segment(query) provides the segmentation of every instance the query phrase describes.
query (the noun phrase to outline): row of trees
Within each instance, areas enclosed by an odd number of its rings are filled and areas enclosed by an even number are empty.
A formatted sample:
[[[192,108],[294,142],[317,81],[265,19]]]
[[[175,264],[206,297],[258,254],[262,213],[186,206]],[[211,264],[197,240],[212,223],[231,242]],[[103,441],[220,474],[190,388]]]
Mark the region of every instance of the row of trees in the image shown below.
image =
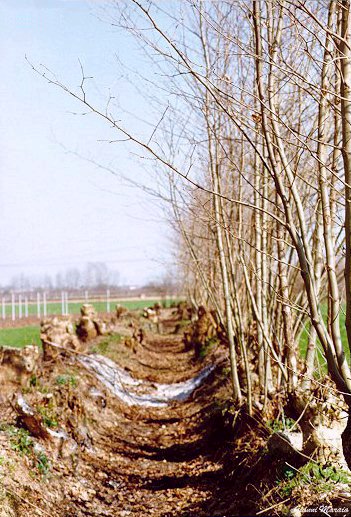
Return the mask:
[[[178,238],[178,258],[188,293],[195,304],[204,304],[215,311],[226,332],[230,354],[233,397],[252,413],[254,406],[265,408],[275,393],[285,393],[296,400],[296,406],[306,400],[316,380],[317,350],[319,346],[336,389],[350,405],[351,375],[348,359],[351,336],[351,21],[349,0],[281,0],[193,1],[168,4],[131,0],[124,3],[117,2],[110,14],[111,22],[136,37],[150,62],[150,75],[137,78],[154,88],[148,101],[160,114],[149,139],[134,135],[114,116],[111,98],[105,108],[90,104],[84,70],[80,89],[76,91],[39,69],[35,70],[74,97],[116,129],[129,142],[146,153],[164,179],[164,191],[155,193],[168,202],[170,218]],[[308,349],[300,351],[301,333],[306,326],[309,330]],[[345,302],[347,338],[343,343],[340,324]]]
[[[86,264],[83,269],[75,267],[59,272],[54,276],[47,274],[40,276],[30,276],[23,273],[13,277],[9,283],[2,287],[9,290],[30,291],[28,290],[42,288],[47,290],[60,289],[78,289],[82,288],[93,289],[104,289],[107,287],[117,287],[119,284],[119,275],[118,271],[112,270],[103,262],[92,262]]]

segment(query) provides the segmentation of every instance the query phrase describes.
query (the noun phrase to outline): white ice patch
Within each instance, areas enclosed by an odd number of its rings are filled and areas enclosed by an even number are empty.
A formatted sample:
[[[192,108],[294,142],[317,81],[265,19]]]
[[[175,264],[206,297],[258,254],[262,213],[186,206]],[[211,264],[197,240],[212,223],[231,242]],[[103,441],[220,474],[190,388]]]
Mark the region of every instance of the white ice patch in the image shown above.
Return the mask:
[[[21,394],[20,394],[17,399],[17,403],[19,407],[20,407],[24,414],[31,416],[35,415],[34,414],[34,411],[29,405]]]
[[[183,401],[187,399],[195,389],[199,387],[208,376],[214,369],[215,365],[210,365],[206,367],[194,377],[183,382],[170,384],[152,384],[135,379],[110,359],[100,355],[93,354],[88,357],[82,357],[78,360],[88,369],[94,372],[97,378],[119,398],[128,405],[136,405],[148,407],[166,407],[171,401]]]
[[[55,431],[55,430],[48,428],[47,429],[48,432],[52,437],[57,438],[64,439],[68,439],[68,435],[67,434],[63,429]]]

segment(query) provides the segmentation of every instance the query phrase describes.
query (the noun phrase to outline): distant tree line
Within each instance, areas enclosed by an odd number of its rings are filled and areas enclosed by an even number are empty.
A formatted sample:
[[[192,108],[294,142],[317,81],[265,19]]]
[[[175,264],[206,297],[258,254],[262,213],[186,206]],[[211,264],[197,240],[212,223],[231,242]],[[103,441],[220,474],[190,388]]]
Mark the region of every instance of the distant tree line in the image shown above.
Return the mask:
[[[108,287],[116,287],[119,285],[120,275],[118,271],[112,270],[103,262],[88,262],[83,269],[77,267],[67,268],[66,270],[57,272],[56,275],[45,274],[36,276],[32,275],[28,275],[21,273],[12,277],[11,281],[7,284],[2,286],[3,288],[27,291],[33,289],[43,288],[48,290],[59,289],[63,288],[72,290],[84,288],[93,289],[102,289]]]

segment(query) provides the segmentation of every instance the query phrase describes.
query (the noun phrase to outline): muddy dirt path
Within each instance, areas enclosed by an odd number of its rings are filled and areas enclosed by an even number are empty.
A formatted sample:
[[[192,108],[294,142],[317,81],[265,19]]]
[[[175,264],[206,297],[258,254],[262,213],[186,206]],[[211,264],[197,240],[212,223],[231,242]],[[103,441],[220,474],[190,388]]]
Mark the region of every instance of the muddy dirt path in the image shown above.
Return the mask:
[[[98,355],[97,343],[90,347],[90,363],[84,362],[87,358],[71,357],[44,367],[37,385],[25,390],[24,397],[34,407],[55,408],[59,425],[77,445],[77,449],[57,451],[57,445],[38,441],[38,446],[43,446],[50,461],[50,474],[44,478],[33,474],[25,457],[13,454],[8,433],[0,431],[0,455],[7,458],[7,471],[0,481],[8,493],[13,495],[15,511],[0,516],[13,517],[50,515],[54,517],[140,517],[144,516],[167,517],[226,517],[245,514],[244,508],[251,504],[234,484],[224,460],[226,449],[221,420],[218,416],[218,403],[228,397],[228,375],[223,372],[223,355],[212,355],[201,361],[194,361],[194,351],[185,351],[181,336],[166,331],[161,335],[148,332],[145,342],[134,350],[124,344],[124,340],[109,338],[110,357]],[[119,389],[114,393],[110,384],[97,376],[95,361],[100,361],[105,370],[111,365]],[[16,425],[11,406],[6,406],[5,394],[2,406],[3,420]],[[67,372],[75,376],[76,382],[64,385],[56,379],[68,377]],[[118,395],[122,386],[125,391],[122,397]]]
[[[216,456],[215,431],[215,426],[210,422],[213,390],[222,382],[216,376],[216,372],[212,372],[201,387],[197,388],[186,401],[172,402],[165,407],[157,408],[125,404],[117,399],[110,401],[104,417],[93,434],[94,450],[85,452],[85,459],[81,473],[86,479],[94,480],[93,487],[100,502],[99,515],[114,516],[141,516],[145,515],[164,516],[202,516],[225,515],[221,510],[220,486],[223,481],[221,458]],[[204,366],[194,364],[191,353],[185,353],[181,339],[176,336],[155,336],[133,357],[125,360],[120,366],[128,369],[133,378],[147,380],[149,390],[157,383],[179,383],[195,377]],[[82,515],[98,515],[94,510],[96,500],[89,511],[89,503],[85,502]],[[140,385],[140,392],[147,391],[146,385]],[[75,501],[72,511],[77,510]]]

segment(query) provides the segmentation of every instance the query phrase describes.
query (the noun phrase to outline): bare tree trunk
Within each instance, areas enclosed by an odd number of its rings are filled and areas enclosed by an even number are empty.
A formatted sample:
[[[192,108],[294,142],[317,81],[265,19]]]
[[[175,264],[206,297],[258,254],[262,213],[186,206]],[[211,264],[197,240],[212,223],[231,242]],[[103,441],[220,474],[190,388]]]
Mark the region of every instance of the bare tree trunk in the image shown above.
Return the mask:
[[[292,318],[289,297],[289,288],[286,270],[287,267],[284,263],[284,232],[282,227],[278,224],[277,233],[278,260],[280,287],[280,295],[282,308],[283,322],[284,346],[285,352],[286,350],[288,371],[288,389],[291,394],[297,385],[297,346],[294,340],[293,333]]]
[[[345,189],[345,266],[344,270],[345,282],[346,308],[346,327],[349,349],[351,344],[351,25],[350,0],[341,0],[342,17],[341,34],[342,40],[340,46],[341,70],[341,109],[342,131],[342,155],[344,167]],[[349,409],[349,414],[347,426],[342,436],[345,459],[351,469],[351,399],[348,398]]]
[[[341,103],[342,125],[342,154],[344,166],[345,184],[345,243],[346,247],[345,254],[345,284],[346,306],[346,326],[349,348],[351,344],[351,31],[350,0],[342,0],[341,4],[342,8],[342,30],[341,35],[343,39],[340,46],[341,56],[341,70],[342,74],[341,87]]]
[[[321,93],[319,106],[318,129],[318,145],[317,152],[319,168],[319,181],[321,201],[321,207],[323,218],[323,225],[324,245],[326,257],[326,266],[329,290],[328,303],[330,318],[330,323],[331,333],[335,348],[340,369],[344,377],[350,378],[350,372],[346,360],[341,340],[339,315],[340,313],[340,300],[337,276],[332,227],[331,209],[329,195],[329,184],[330,180],[326,166],[328,159],[326,142],[333,117],[330,111],[328,98],[326,92],[331,82],[333,58],[333,42],[331,36],[327,34],[326,39],[321,82]],[[328,20],[328,27],[332,27],[332,24],[336,9],[336,1],[331,1],[330,6]]]
[[[238,371],[237,356],[235,347],[235,343],[233,327],[233,320],[230,289],[229,286],[229,280],[226,259],[224,249],[222,230],[220,215],[221,212],[219,202],[219,197],[214,194],[213,199],[217,239],[217,243],[221,269],[224,295],[226,318],[226,323],[229,346],[231,369],[231,375],[234,399],[241,402],[242,396]],[[219,175],[218,166],[216,166],[215,170],[212,170],[213,188],[214,192],[219,193]]]

